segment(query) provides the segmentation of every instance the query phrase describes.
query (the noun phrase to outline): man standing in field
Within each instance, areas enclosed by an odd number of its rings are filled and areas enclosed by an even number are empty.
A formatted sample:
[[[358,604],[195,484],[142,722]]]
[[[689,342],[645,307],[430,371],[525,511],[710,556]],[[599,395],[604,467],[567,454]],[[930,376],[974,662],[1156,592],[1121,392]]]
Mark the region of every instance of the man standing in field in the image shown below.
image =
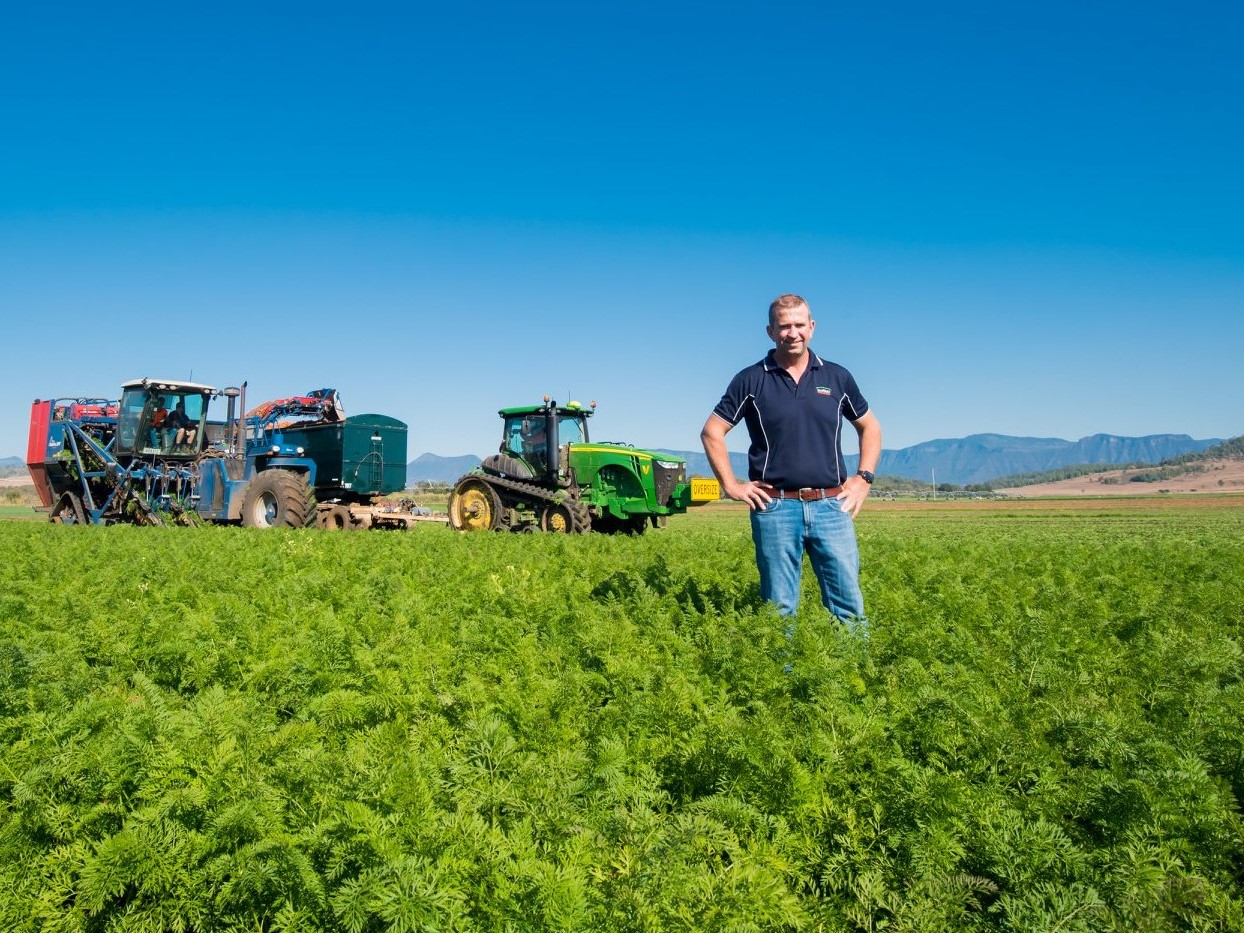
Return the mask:
[[[822,360],[808,346],[816,327],[806,300],[787,293],[772,301],[766,331],[775,346],[762,360],[736,374],[700,434],[706,454],[726,496],[748,503],[762,598],[776,604],[783,615],[794,615],[798,608],[803,557],[806,550],[820,585],[822,600],[831,613],[859,635],[868,633],[859,578],[859,554],[853,521],[868,496],[881,450],[881,427],[849,371],[838,364]],[[749,433],[748,481],[737,480],[730,465],[725,436],[742,419]],[[859,435],[860,471],[848,477],[840,443],[843,420],[849,421]]]

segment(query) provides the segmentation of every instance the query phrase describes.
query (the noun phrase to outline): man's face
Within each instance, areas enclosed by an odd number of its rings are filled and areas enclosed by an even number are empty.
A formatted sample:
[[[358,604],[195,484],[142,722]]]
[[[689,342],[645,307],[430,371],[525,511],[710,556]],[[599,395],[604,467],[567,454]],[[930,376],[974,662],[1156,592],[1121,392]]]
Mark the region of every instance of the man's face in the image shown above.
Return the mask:
[[[767,334],[774,342],[779,354],[791,358],[798,358],[806,351],[815,329],[815,323],[810,316],[810,310],[807,305],[800,305],[793,308],[779,309],[773,322],[766,327]]]

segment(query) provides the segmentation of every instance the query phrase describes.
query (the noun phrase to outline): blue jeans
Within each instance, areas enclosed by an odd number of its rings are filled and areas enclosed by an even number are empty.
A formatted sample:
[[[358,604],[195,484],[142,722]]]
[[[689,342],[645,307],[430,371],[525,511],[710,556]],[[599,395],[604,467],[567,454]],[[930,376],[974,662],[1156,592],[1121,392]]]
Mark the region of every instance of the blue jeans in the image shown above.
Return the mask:
[[[854,633],[867,634],[867,624],[859,581],[859,553],[853,520],[836,499],[807,501],[774,498],[764,509],[751,511],[752,534],[760,576],[761,598],[776,604],[781,615],[794,615],[798,608],[804,554],[806,550],[820,586],[822,601],[826,608]]]

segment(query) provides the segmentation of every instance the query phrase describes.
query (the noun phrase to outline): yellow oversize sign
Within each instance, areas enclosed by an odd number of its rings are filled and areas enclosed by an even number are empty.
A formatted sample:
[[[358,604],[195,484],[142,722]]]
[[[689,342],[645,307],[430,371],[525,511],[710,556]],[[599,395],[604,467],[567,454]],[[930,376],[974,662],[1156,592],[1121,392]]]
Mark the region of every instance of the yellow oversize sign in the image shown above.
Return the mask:
[[[721,495],[719,482],[715,479],[694,477],[690,479],[691,489],[691,499],[693,503],[698,502],[717,501]]]

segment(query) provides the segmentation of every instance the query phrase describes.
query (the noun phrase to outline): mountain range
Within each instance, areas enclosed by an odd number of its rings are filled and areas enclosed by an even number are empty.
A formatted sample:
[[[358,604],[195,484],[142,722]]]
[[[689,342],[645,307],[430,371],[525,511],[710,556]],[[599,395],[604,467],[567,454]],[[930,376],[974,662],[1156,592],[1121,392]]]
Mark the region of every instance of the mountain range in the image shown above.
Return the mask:
[[[937,481],[962,485],[985,482],[1019,473],[1042,472],[1080,464],[1104,464],[1157,463],[1168,458],[1200,451],[1223,442],[1220,438],[1196,440],[1185,434],[1161,434],[1136,437],[1096,434],[1071,441],[1055,438],[1014,437],[995,434],[976,434],[964,438],[935,440],[894,451],[884,451],[877,472],[930,482],[935,471]]]
[[[1080,464],[1109,464],[1156,463],[1176,455],[1197,452],[1222,442],[1219,438],[1195,440],[1188,435],[1164,434],[1136,437],[1096,434],[1073,441],[1054,438],[1017,437],[995,434],[978,434],[962,438],[934,440],[901,449],[883,450],[878,469],[878,474],[960,485],[980,483],[1019,473],[1040,472]],[[408,464],[408,482],[451,482],[479,463],[480,457],[468,456],[445,457],[426,452]],[[687,460],[689,475],[710,476],[711,471],[703,451],[669,450],[665,452]],[[731,463],[737,476],[746,476],[746,454],[731,453]],[[858,457],[847,456],[848,468],[854,469]]]
[[[1185,434],[1160,434],[1137,437],[1097,434],[1071,441],[1055,438],[1018,437],[996,434],[978,434],[960,438],[934,440],[896,450],[883,450],[877,473],[931,482],[961,485],[982,483],[1019,473],[1034,473],[1082,464],[1108,464],[1157,463],[1167,458],[1200,451],[1222,442],[1222,438],[1194,439]],[[480,462],[480,457],[471,455],[451,456],[424,453],[407,464],[408,483],[431,482],[451,483]],[[689,475],[708,476],[712,474],[703,451],[670,450],[664,451],[687,461]],[[0,458],[0,472],[21,472],[25,465],[21,457]],[[746,454],[731,453],[731,463],[737,476],[746,476]],[[857,459],[854,455],[848,457],[848,467],[853,470]]]

